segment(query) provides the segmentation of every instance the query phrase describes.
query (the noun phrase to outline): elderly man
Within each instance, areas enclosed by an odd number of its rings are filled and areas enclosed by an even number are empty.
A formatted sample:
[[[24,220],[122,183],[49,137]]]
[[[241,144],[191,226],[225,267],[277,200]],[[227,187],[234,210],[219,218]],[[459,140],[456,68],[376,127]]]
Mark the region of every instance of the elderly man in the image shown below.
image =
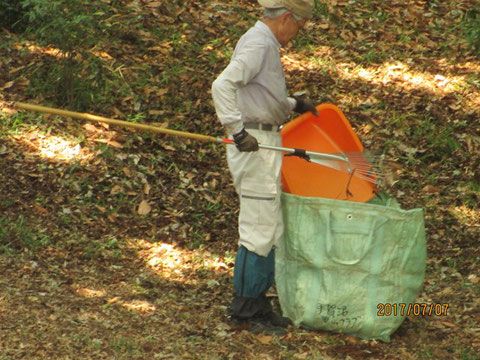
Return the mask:
[[[281,194],[280,174],[283,154],[258,148],[258,144],[281,146],[279,127],[287,121],[292,111],[299,113],[310,111],[317,113],[311,101],[288,97],[283,69],[280,58],[280,48],[288,44],[298,33],[312,15],[313,0],[258,0],[264,8],[264,19],[258,22],[241,37],[229,64],[212,85],[212,94],[217,116],[237,146],[227,147],[227,160],[240,201],[239,228],[239,250],[236,257],[234,272],[235,296],[230,307],[230,314],[233,320],[249,324],[252,332],[281,333],[290,321],[275,314],[265,294],[274,281],[274,245],[283,237],[283,223],[280,198]]]

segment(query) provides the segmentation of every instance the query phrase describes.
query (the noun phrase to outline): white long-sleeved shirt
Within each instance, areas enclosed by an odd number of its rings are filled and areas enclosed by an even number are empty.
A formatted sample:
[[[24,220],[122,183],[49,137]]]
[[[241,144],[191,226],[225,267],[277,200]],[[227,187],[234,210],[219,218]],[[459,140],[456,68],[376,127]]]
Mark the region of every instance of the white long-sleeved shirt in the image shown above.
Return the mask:
[[[244,122],[254,122],[258,123],[280,125],[286,122],[290,113],[296,105],[296,100],[287,96],[287,92],[284,72],[280,58],[280,44],[268,26],[259,20],[255,25],[244,34],[239,41],[229,64],[212,84],[212,95],[217,115],[229,134],[235,134],[242,130]]]

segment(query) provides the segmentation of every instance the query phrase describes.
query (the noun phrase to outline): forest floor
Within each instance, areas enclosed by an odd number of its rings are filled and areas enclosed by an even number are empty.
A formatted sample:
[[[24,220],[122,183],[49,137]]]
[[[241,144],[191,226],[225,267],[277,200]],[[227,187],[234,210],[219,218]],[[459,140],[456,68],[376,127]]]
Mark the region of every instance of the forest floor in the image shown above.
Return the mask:
[[[423,289],[417,302],[449,305],[442,316],[408,316],[388,343],[292,326],[285,337],[257,335],[229,326],[226,314],[232,295],[233,262],[236,250],[238,202],[221,146],[202,143],[54,116],[22,112],[13,107],[13,101],[68,107],[56,101],[59,89],[51,75],[61,61],[55,48],[37,44],[34,38],[2,29],[0,41],[0,359],[439,359],[480,360],[480,58],[462,36],[462,16],[476,1],[424,1],[420,0],[351,2],[331,0],[317,7],[315,18],[293,44],[281,52],[290,92],[304,92],[319,104],[329,102],[340,106],[366,148],[389,159],[384,189],[406,209],[424,208],[427,238],[427,269]],[[115,30],[91,51],[97,60],[80,62],[79,79],[88,84],[90,106],[81,111],[205,134],[220,135],[224,132],[215,115],[210,92],[211,83],[227,64],[237,40],[260,14],[256,1],[191,1],[186,8],[183,1],[139,1],[114,1]],[[102,76],[96,78],[94,64]]]

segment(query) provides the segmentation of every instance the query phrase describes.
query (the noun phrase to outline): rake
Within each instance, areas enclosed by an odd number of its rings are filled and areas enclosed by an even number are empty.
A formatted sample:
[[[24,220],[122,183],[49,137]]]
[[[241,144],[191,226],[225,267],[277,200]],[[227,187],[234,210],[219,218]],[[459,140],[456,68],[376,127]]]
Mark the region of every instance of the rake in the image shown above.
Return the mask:
[[[363,152],[320,153],[302,149],[281,147],[259,144],[259,148],[269,150],[287,153],[287,156],[296,156],[311,162],[337,170],[351,175],[372,183],[377,184],[382,180],[379,170],[380,162],[375,157]],[[90,114],[70,111],[37,105],[20,102],[15,102],[14,106],[20,109],[57,115],[92,121],[101,122],[113,125],[122,126],[147,131],[193,139],[201,141],[221,143],[229,145],[235,145],[232,139],[211,136],[175,130],[143,124],[133,123]]]

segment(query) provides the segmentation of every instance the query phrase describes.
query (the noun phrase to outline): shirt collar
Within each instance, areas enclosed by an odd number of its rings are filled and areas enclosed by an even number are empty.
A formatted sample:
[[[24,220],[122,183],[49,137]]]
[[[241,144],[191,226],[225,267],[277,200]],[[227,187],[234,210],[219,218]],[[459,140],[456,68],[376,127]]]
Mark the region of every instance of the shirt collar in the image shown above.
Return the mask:
[[[274,44],[278,49],[280,52],[281,46],[281,45],[271,30],[266,24],[259,20],[258,20],[255,25],[255,27],[262,31],[264,33],[272,40]]]

